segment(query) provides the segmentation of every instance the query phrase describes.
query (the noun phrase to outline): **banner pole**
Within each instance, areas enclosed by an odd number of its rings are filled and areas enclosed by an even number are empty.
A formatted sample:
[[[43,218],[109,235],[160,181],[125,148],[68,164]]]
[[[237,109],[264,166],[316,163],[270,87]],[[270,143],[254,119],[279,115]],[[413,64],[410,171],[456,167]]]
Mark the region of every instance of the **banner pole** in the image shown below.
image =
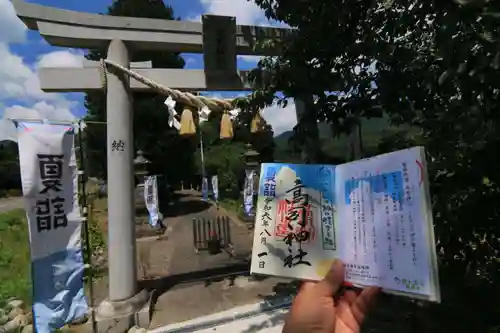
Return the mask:
[[[92,252],[90,246],[89,223],[89,217],[87,205],[86,184],[85,169],[85,165],[83,147],[83,140],[81,119],[78,122],[78,138],[79,146],[80,166],[78,174],[80,175],[81,193],[81,204],[83,215],[83,232],[85,243],[85,249],[87,260],[88,267],[89,289],[89,300],[91,311],[92,329],[94,333],[97,333],[97,325],[95,317],[94,304],[93,276],[92,257]]]

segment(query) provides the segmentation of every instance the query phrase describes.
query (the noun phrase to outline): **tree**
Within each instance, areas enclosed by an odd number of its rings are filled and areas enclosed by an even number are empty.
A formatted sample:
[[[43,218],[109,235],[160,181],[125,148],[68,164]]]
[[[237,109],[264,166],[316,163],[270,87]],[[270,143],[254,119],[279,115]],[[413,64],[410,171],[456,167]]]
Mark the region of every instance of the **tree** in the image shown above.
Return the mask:
[[[244,171],[246,166],[243,156],[247,149],[245,144],[251,144],[253,148],[259,153],[261,162],[270,162],[274,160],[273,156],[274,152],[274,143],[272,127],[266,124],[261,132],[255,133],[250,132],[251,113],[241,113],[240,116],[233,121],[234,135],[233,139],[220,139],[220,130],[221,114],[211,113],[208,120],[201,123],[200,127],[204,148],[205,171],[207,175],[218,175],[220,193],[223,198],[237,199],[240,195],[240,191],[242,187],[245,174]],[[194,155],[198,166],[198,175],[202,174],[200,151],[199,146]],[[199,141],[199,135],[192,139]]]
[[[18,148],[17,143],[9,141],[0,142],[0,197],[7,195],[8,190],[17,190],[20,195],[21,186],[21,182],[19,161]]]
[[[165,97],[155,93],[133,92],[134,131],[134,149],[141,149],[152,163],[150,172],[156,174],[164,174],[170,183],[176,183],[186,174],[193,172],[194,168],[192,157],[192,148],[190,141],[179,136],[176,130],[169,127],[167,110],[164,104]],[[101,92],[93,92],[86,95],[85,103],[88,113],[86,118],[89,122],[85,134],[85,141],[89,167],[91,175],[105,177],[106,173],[106,125],[90,123],[93,121],[106,122],[105,94]],[[152,18],[174,20],[173,9],[161,0],[142,1],[138,0],[115,0],[107,10],[108,15]],[[177,53],[157,51],[151,52],[142,51],[133,53],[131,61],[151,61],[154,68],[181,68],[185,65],[182,57]],[[90,50],[86,57],[92,60],[98,60],[106,57],[106,50]]]
[[[275,149],[274,132],[272,126],[263,119],[264,124],[260,130],[254,133],[251,132],[251,123],[254,115],[250,112],[241,112],[234,122],[234,127],[235,135],[233,141],[252,145],[252,148],[256,150],[259,154],[260,162],[273,162]]]
[[[498,2],[476,1],[409,1],[395,0],[382,2],[364,1],[316,1],[254,0],[265,10],[268,17],[286,23],[295,29],[282,46],[283,56],[265,59],[258,64],[261,70],[254,75],[260,105],[272,100],[277,91],[283,91],[286,98],[299,96],[305,91],[315,97],[317,107],[306,110],[310,117],[330,123],[335,133],[348,132],[362,118],[380,117],[384,113],[394,125],[405,125],[417,130],[399,132],[382,141],[381,152],[418,144],[425,145],[428,155],[432,200],[444,303],[419,321],[418,331],[442,331],[443,327],[454,332],[480,331],[485,332],[497,331],[499,326],[497,301],[499,270],[499,224],[500,176],[495,169],[499,162],[500,114],[496,111],[499,106],[500,83],[498,79],[500,64]],[[453,321],[461,313],[467,321]]]

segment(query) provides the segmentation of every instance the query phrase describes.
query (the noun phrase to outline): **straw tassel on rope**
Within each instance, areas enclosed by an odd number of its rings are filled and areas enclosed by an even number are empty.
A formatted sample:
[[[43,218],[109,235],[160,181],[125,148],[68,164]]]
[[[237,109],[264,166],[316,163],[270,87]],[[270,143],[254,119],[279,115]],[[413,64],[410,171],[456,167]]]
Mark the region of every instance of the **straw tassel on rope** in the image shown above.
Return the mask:
[[[195,135],[196,133],[196,128],[193,116],[193,111],[190,107],[185,107],[181,115],[180,128],[180,132],[179,130],[180,135]]]
[[[226,112],[224,112],[221,119],[220,126],[220,138],[223,139],[232,139],[234,135],[234,133],[232,121],[230,115]]]
[[[263,131],[265,124],[263,119],[261,115],[259,110],[255,115],[251,122],[251,133],[257,133]]]
[[[192,135],[196,134],[196,126],[193,117],[193,112],[197,109],[202,109],[206,108],[212,111],[223,112],[221,121],[220,138],[231,138],[235,135],[231,118],[227,111],[233,109],[238,100],[227,100],[194,95],[190,93],[181,91],[167,87],[155,81],[145,77],[115,62],[108,59],[101,59],[100,67],[101,81],[104,88],[107,84],[107,65],[111,66],[121,71],[129,76],[146,85],[158,92],[168,96],[172,99],[187,106],[183,111],[181,117],[181,123],[175,127],[180,127],[179,131],[181,135]],[[261,132],[265,127],[265,123],[259,112],[254,117],[251,124],[251,133]],[[176,121],[175,117],[175,111],[171,116],[170,122],[174,125]],[[173,105],[169,109],[173,109]]]

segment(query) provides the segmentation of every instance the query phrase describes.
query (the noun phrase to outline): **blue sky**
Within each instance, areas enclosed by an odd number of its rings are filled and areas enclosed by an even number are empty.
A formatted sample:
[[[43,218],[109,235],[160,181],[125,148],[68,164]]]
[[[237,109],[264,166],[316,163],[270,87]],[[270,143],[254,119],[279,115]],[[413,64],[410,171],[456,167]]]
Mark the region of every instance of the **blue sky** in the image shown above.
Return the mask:
[[[55,118],[62,120],[79,118],[85,115],[86,111],[83,105],[83,93],[49,94],[41,91],[36,73],[38,67],[81,67],[84,51],[53,47],[46,43],[40,36],[37,31],[29,31],[16,16],[9,0],[0,0],[0,116],[7,118],[32,118],[36,117]],[[266,19],[261,10],[254,4],[245,0],[164,0],[167,4],[173,7],[175,15],[180,17],[184,20],[198,20],[201,14],[213,14],[235,16],[238,24],[261,25],[275,25]],[[29,0],[38,4],[72,10],[95,13],[104,13],[113,0]],[[291,128],[296,124],[296,120],[293,103],[284,109],[274,106],[263,111],[264,117],[273,125],[276,135]],[[195,54],[184,54],[187,69],[199,69],[203,68],[202,56]],[[259,58],[254,57],[238,57],[238,65],[239,69],[252,69],[256,64]],[[228,98],[241,94],[237,92],[213,92]]]

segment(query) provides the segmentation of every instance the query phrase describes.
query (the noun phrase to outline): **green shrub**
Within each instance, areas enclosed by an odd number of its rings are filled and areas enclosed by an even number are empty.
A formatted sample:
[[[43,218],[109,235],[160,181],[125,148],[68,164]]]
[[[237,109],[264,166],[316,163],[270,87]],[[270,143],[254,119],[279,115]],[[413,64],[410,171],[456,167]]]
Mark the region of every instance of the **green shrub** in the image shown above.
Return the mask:
[[[31,263],[29,247],[28,225],[26,221],[24,210],[15,210],[10,212],[0,214],[0,305],[6,302],[8,298],[15,297],[29,303],[31,299]]]
[[[22,190],[20,189],[8,189],[6,192],[6,196],[9,197],[18,197],[22,196]]]

